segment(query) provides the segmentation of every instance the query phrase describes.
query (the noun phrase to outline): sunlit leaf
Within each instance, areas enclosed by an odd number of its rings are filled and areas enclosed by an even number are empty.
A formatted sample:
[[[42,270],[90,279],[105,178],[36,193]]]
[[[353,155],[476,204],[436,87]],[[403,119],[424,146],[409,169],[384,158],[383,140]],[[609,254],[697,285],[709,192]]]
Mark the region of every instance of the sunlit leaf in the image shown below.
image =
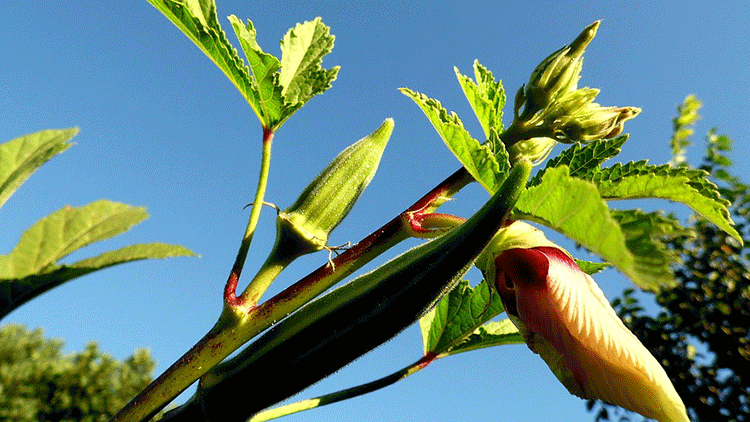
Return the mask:
[[[215,4],[213,0],[147,0],[160,11],[208,56],[223,72],[241,93],[262,121],[261,107],[259,93],[250,76],[247,66],[239,56],[237,50],[231,45],[217,19]]]
[[[672,265],[678,263],[680,257],[677,251],[668,248],[667,242],[677,237],[691,236],[692,232],[684,227],[673,217],[657,212],[648,213],[638,210],[612,210],[611,214],[620,226],[626,239],[626,244],[629,250],[633,254],[635,270],[640,274],[648,274],[649,278],[657,280],[673,280]]]
[[[476,115],[484,131],[486,139],[490,137],[490,130],[494,129],[499,132],[503,130],[502,115],[503,117],[502,109],[505,104],[506,99],[503,87],[501,81],[495,81],[494,77],[491,72],[475,60],[473,66],[474,70],[475,80],[461,74],[458,68],[453,67],[456,75],[465,95]]]
[[[529,184],[534,185],[538,184],[545,170],[563,165],[568,167],[571,176],[583,179],[591,179],[592,174],[599,170],[602,163],[609,159],[618,155],[621,151],[622,146],[628,139],[628,135],[624,135],[611,139],[606,139],[596,140],[586,144],[576,143],[569,147],[554,158],[549,160],[544,170],[537,173],[532,179]]]
[[[25,135],[4,143],[0,147],[0,208],[8,199],[27,179],[33,172],[50,159],[68,149],[73,144],[68,142],[78,131],[77,127],[63,130],[47,130]]]
[[[270,54],[264,53],[256,41],[256,32],[252,23],[249,19],[246,26],[237,16],[231,15],[229,20],[238,38],[248,60],[252,74],[252,82],[258,97],[257,114],[264,128],[273,128],[281,119],[281,109],[283,104],[282,93],[282,87],[278,82],[278,72],[280,65],[279,59]]]
[[[312,21],[308,21],[297,25],[286,33],[281,42],[282,59],[281,64],[280,83],[283,88],[282,93],[285,101],[290,105],[306,103],[312,97],[323,92],[331,87],[332,81],[336,79],[339,69],[338,65],[328,70],[321,67],[323,57],[332,51],[335,37],[330,34],[330,28],[323,23],[319,17]]]
[[[598,170],[592,175],[591,180],[596,183],[603,198],[610,199],[660,198],[685,204],[739,241],[743,240],[734,228],[728,209],[729,202],[721,197],[716,186],[708,178],[708,173],[702,170],[664,165],[658,166],[648,165],[646,161],[640,161],[624,164],[618,163],[611,167]]]
[[[458,116],[454,113],[449,114],[440,102],[424,95],[402,87],[401,92],[408,96],[421,108],[445,143],[466,169],[481,185],[491,193],[495,192],[508,174],[503,172],[495,154],[489,146],[481,144],[468,133]],[[505,163],[503,167],[508,169],[509,165]],[[507,153],[505,159],[507,163]]]
[[[181,246],[158,243],[148,243],[129,246],[70,264],[48,266],[45,272],[28,275],[22,278],[0,278],[0,319],[21,305],[39,295],[70,280],[104,268],[124,263],[147,259],[155,259],[182,256],[196,256],[193,252]]]
[[[544,171],[540,172],[530,181],[530,185],[538,184],[547,169],[563,165],[568,167],[571,176],[594,182],[598,187],[601,197],[607,200],[616,200],[650,198],[664,199],[685,204],[737,239],[742,240],[734,227],[727,208],[728,202],[721,197],[717,188],[708,178],[708,173],[702,170],[685,167],[675,167],[668,165],[649,165],[645,160],[623,164],[617,163],[607,168],[601,168],[602,163],[618,154],[627,137],[623,136],[614,139],[594,141],[586,145],[576,144],[564,151],[557,157],[549,161]]]
[[[473,289],[467,281],[463,280],[434,308],[420,320],[420,326],[422,331],[424,352],[443,356],[496,345],[522,343],[523,340],[514,325],[507,320],[499,322],[486,322],[504,311],[501,300],[494,290],[491,297],[485,281]]]
[[[73,207],[67,206],[41,219],[24,232],[19,242],[6,259],[0,262],[0,274],[7,278],[19,278],[45,271],[59,260],[80,248],[95,242],[112,237],[126,231],[134,225],[144,220],[148,215],[144,207],[136,207],[104,200],[98,200],[82,207]]]
[[[656,290],[663,286],[673,284],[673,278],[640,271],[641,266],[637,264],[638,257],[633,255],[626,243],[626,237],[618,222],[612,215],[606,202],[600,196],[597,188],[593,183],[576,178],[570,177],[567,165],[546,170],[538,185],[528,188],[516,205],[515,217],[537,222],[556,230],[572,239],[615,266],[636,284],[645,289]]]
[[[58,261],[75,251],[92,243],[110,238],[124,232],[147,217],[144,207],[136,207],[104,200],[100,200],[81,207],[66,207],[41,219],[24,232],[15,248],[7,255],[0,256],[0,317],[32,298],[64,282],[99,269],[126,262],[151,258],[163,258],[173,256],[188,256],[194,254],[183,247],[156,243],[130,246],[71,264],[60,264]]]

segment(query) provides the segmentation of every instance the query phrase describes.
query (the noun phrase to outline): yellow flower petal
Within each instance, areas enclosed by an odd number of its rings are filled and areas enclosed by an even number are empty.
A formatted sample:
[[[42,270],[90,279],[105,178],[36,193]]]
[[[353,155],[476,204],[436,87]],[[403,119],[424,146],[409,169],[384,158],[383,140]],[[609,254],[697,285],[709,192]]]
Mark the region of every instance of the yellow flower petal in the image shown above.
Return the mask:
[[[506,311],[522,333],[530,349],[542,357],[556,376],[571,393],[586,399],[600,399],[662,422],[689,422],[684,405],[664,370],[652,355],[621,321],[598,286],[589,275],[582,272],[571,258],[561,249],[546,246],[528,249],[517,248],[504,251],[496,258],[497,274],[496,285],[506,307]]]

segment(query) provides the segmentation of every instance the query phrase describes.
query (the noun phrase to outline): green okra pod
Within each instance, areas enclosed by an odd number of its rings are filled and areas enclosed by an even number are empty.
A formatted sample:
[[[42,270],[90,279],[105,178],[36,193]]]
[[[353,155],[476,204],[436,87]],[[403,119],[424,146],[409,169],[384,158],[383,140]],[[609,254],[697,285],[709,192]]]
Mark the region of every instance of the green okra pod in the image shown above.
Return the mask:
[[[275,247],[279,256],[296,256],[321,250],[326,247],[329,234],[347,215],[375,174],[381,158],[394,126],[394,121],[389,118],[384,121],[380,127],[371,134],[344,149],[304,190],[293,205],[277,214],[277,243]]]
[[[523,190],[531,170],[530,161],[524,160],[516,164],[503,185],[481,209],[465,223],[441,237],[406,252],[373,271],[364,275],[308,304],[275,326],[235,357],[204,377],[189,407],[203,413],[202,418],[239,421],[298,392],[324,378],[397,334],[415,321],[442,298],[458,281],[502,225]]]
[[[218,367],[203,378],[193,399],[182,408],[171,415],[180,420],[202,419],[207,420],[239,421],[300,391],[331,374],[362,355],[393,337],[420,317],[450,291],[503,224],[525,186],[532,166],[527,159],[517,163],[501,187],[485,205],[465,223],[441,237],[406,252],[373,271],[364,275],[308,304],[275,326],[235,357]]]

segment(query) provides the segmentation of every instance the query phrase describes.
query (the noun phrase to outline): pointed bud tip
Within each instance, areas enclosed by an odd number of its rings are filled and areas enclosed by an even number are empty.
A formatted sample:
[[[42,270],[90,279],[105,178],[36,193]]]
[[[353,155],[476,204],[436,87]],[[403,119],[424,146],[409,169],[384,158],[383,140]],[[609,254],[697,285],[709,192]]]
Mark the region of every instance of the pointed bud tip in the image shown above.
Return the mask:
[[[384,120],[380,127],[378,127],[369,137],[380,137],[389,138],[394,128],[395,124],[394,119],[389,117]]]
[[[626,119],[631,119],[637,116],[641,113],[642,109],[638,107],[629,106],[627,107],[623,107],[621,112],[621,116],[628,118]]]
[[[571,50],[570,55],[574,55],[576,56],[581,55],[590,42],[593,40],[597,33],[601,20],[597,20],[585,28],[577,38],[572,42],[570,46]]]

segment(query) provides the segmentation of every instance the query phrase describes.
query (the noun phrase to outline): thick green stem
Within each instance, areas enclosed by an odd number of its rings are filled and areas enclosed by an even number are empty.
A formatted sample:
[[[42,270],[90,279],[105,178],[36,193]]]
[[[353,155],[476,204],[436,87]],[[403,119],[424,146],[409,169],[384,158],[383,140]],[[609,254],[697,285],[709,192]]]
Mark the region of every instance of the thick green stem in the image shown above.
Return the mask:
[[[516,164],[503,184],[487,203],[462,225],[439,238],[414,248],[305,306],[280,322],[229,361],[223,363],[202,378],[196,397],[199,411],[207,418],[243,422],[250,416],[291,396],[336,371],[353,360],[383,343],[415,321],[454,286],[500,227],[524,189],[531,169],[530,161],[524,160]]]
[[[239,253],[225,290],[225,306],[217,324],[194,346],[113,417],[110,422],[139,422],[149,419],[208,371],[252,338],[323,292],[399,242],[409,237],[404,225],[404,219],[416,213],[431,213],[474,179],[462,167],[402,213],[340,255],[333,259],[333,265],[327,263],[293,285],[256,307],[249,307],[244,314],[239,307],[227,306],[227,297],[239,302],[235,295],[236,287],[253,230],[248,230],[243,240],[245,255]],[[262,199],[252,208],[260,210]],[[263,150],[270,153],[270,144]]]
[[[269,174],[272,143],[274,132],[264,129],[263,136],[261,166],[257,189],[248,223],[224,292],[224,310],[219,320],[212,330],[168,369],[114,416],[111,421],[140,421],[149,419],[165,405],[200,377],[203,373],[226,357],[225,348],[233,336],[235,330],[227,327],[237,324],[237,310],[241,306],[235,294],[238,281],[260,216]],[[234,348],[241,346],[240,342]]]
[[[425,368],[434,358],[423,357],[422,359],[391,374],[374,381],[311,399],[304,400],[286,405],[266,410],[258,413],[248,420],[248,422],[263,422],[303,411],[312,409],[359,396],[378,390],[393,384]]]

